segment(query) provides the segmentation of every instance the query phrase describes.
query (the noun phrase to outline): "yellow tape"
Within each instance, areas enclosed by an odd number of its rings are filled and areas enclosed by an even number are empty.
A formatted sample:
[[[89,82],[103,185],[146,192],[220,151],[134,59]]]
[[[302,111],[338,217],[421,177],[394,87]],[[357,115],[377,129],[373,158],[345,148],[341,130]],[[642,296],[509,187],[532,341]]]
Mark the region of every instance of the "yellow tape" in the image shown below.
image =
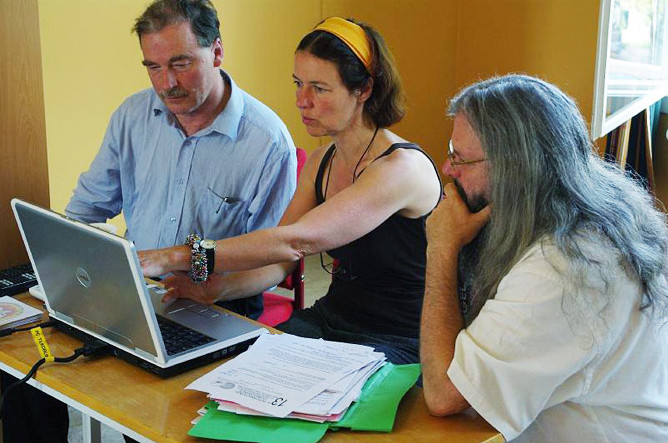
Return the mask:
[[[41,356],[45,359],[46,362],[54,362],[55,358],[51,353],[51,352],[45,337],[44,336],[41,327],[35,327],[30,330],[33,337],[35,343]]]

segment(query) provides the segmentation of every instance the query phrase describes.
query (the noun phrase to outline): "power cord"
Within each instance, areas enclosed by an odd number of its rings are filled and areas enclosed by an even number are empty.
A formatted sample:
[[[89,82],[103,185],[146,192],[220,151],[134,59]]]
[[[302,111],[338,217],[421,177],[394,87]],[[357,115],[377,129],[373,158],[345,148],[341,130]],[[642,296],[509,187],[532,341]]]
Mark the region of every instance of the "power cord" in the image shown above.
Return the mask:
[[[73,354],[67,357],[55,357],[54,361],[58,363],[68,363],[73,361],[80,356],[88,356],[101,354],[112,347],[106,343],[99,340],[95,340],[79,348],[76,349]],[[36,374],[37,370],[46,362],[46,358],[40,358],[32,367],[25,377],[8,386],[2,394],[0,401],[0,421],[3,416],[5,399],[10,392],[18,386],[25,383]],[[16,333],[20,330],[28,330],[32,328],[17,328]]]

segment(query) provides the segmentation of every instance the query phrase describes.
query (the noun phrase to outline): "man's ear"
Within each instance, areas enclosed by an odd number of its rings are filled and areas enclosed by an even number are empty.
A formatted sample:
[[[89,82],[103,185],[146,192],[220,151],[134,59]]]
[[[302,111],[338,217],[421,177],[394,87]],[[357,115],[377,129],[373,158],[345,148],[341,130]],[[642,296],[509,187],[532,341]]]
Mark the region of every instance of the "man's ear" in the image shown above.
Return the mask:
[[[224,50],[220,38],[216,38],[212,45],[212,49],[214,57],[214,67],[218,67],[221,66],[224,56]]]

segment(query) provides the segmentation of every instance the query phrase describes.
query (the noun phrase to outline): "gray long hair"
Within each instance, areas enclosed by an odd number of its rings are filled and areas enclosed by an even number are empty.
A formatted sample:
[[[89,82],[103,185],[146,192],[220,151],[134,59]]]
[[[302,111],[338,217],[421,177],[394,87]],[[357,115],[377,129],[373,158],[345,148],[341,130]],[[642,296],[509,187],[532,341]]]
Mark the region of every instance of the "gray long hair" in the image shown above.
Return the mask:
[[[532,77],[521,75],[510,75],[490,79],[467,87],[451,100],[449,113],[464,115],[480,140],[488,162],[493,209],[491,218],[486,229],[476,273],[475,291],[478,295],[472,306],[474,319],[486,300],[494,296],[499,283],[531,245],[544,238],[551,238],[570,263],[567,277],[577,290],[578,284],[586,285],[589,272],[599,272],[606,286],[610,281],[605,266],[582,249],[582,237],[617,250],[627,273],[641,283],[643,294],[638,306],[662,318],[666,315],[668,296],[664,275],[668,240],[665,215],[654,207],[654,199],[633,179],[599,157],[589,139],[586,125],[574,101],[553,85]],[[562,302],[564,307],[579,305],[583,300],[576,300]]]

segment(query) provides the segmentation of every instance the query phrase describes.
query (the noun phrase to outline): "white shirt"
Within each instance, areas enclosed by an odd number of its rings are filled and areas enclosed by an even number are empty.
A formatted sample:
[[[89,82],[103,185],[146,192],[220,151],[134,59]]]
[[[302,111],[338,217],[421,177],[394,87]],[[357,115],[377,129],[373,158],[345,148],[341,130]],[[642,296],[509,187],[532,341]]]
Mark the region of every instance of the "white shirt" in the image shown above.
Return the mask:
[[[573,290],[559,271],[566,269],[566,262],[555,246],[536,244],[500,282],[496,296],[486,302],[478,316],[467,329],[461,331],[456,340],[455,353],[448,375],[457,388],[476,411],[509,440],[516,442],[591,442],[668,442],[668,324],[661,329],[661,321],[650,321],[650,317],[638,309],[641,296],[641,286],[625,273],[612,247],[590,246],[585,250],[600,259],[611,277],[610,285],[605,288],[600,277],[588,276],[587,285],[580,284],[580,297],[573,297]]]

